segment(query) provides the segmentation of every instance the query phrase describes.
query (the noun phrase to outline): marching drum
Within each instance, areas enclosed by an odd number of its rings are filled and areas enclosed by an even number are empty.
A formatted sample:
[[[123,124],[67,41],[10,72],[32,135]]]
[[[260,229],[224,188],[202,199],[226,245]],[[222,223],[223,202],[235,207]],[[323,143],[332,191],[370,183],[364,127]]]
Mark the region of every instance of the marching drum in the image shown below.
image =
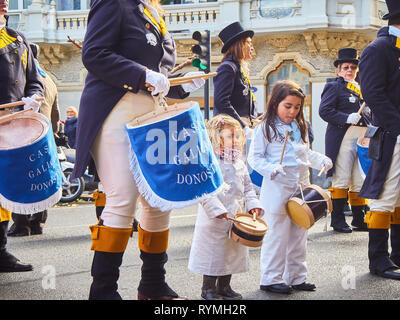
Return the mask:
[[[194,102],[188,102],[158,108],[154,111],[136,119],[125,125],[131,144],[131,169],[139,191],[150,205],[164,211],[185,207],[197,203],[206,197],[220,191],[223,184],[223,177],[204,124],[204,119],[198,104]]]
[[[291,219],[294,223],[300,227],[308,229],[312,227],[319,219],[329,214],[332,210],[332,203],[328,193],[317,185],[309,185],[302,190],[288,201],[287,206],[288,212]]]
[[[56,147],[51,126],[49,121],[43,114],[22,111],[17,113],[6,116],[0,118],[0,170],[1,174],[0,185],[0,205],[5,209],[20,214],[31,214],[45,210],[57,203],[60,198],[62,193],[61,174]]]
[[[236,215],[230,231],[230,238],[235,241],[243,245],[250,247],[260,247],[262,244],[264,236],[268,230],[268,226],[264,220],[260,218],[256,218],[254,222],[253,216],[249,214],[244,214],[238,213]]]

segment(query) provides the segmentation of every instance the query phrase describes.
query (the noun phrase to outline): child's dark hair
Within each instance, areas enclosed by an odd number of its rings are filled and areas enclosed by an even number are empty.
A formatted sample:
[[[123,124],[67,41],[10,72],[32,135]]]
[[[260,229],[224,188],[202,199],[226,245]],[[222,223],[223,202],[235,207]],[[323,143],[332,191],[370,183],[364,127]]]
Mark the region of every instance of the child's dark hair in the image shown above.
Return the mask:
[[[269,142],[271,142],[273,138],[277,136],[277,131],[275,121],[277,116],[277,109],[280,102],[284,100],[288,96],[296,96],[302,99],[301,100],[300,111],[296,117],[296,121],[299,127],[301,135],[303,141],[306,142],[307,124],[305,120],[303,111],[304,103],[305,96],[302,90],[298,84],[290,80],[282,80],[284,81],[279,81],[274,85],[270,96],[267,105],[267,109],[263,117],[264,134]],[[270,132],[269,127],[273,130],[274,135],[272,138]]]

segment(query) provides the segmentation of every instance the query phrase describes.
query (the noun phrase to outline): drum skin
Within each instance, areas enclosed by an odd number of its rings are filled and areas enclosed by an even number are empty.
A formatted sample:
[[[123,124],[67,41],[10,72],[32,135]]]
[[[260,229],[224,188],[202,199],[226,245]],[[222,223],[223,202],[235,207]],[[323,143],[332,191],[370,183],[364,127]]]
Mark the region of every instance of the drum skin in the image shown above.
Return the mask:
[[[319,219],[325,216],[326,210],[328,215],[332,210],[332,203],[330,198],[328,194],[323,189],[316,185],[310,185],[303,189],[304,200],[303,200],[300,192],[293,197],[288,201],[287,208],[289,216],[294,223],[298,226],[307,229],[311,228]],[[318,201],[316,202],[308,202],[310,201]]]
[[[241,222],[233,222],[232,228],[230,234],[230,238],[235,241],[243,245],[250,247],[260,247],[262,244],[264,236],[268,230],[268,226],[264,220],[260,218],[256,218],[256,221],[253,220],[253,215],[239,213],[235,215],[235,219],[246,223],[253,224],[257,227],[253,228],[240,223]]]

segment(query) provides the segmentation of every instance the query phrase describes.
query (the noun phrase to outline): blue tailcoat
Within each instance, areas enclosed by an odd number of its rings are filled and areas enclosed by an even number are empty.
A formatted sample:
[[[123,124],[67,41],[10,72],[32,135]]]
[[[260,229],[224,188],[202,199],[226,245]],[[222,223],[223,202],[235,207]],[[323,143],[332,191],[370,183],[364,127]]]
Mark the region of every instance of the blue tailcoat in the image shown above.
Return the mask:
[[[101,126],[117,102],[128,92],[137,93],[139,89],[144,89],[145,73],[146,68],[168,75],[169,71],[174,67],[176,58],[175,45],[168,31],[163,37],[153,23],[143,13],[143,4],[138,0],[94,0],[91,4],[88,20],[87,30],[84,40],[82,51],[82,61],[88,72],[80,103],[76,147],[76,160],[73,175],[75,177],[82,176],[89,162],[90,156],[89,151]],[[189,96],[178,86],[171,88],[168,96],[175,98],[184,98]]]
[[[362,100],[360,96],[357,92],[348,89],[348,82],[341,77],[333,79],[328,79],[321,96],[321,101],[319,109],[319,114],[322,119],[328,123],[325,136],[325,153],[332,161],[334,165],[336,161],[343,138],[350,125],[345,123],[350,113],[358,112]],[[365,126],[365,120],[362,118],[357,125],[360,126]],[[328,171],[327,176],[332,176],[334,167]]]
[[[363,197],[371,199],[378,199],[382,190],[392,159],[394,147],[396,143],[396,137],[400,134],[400,39],[393,36],[389,35],[387,26],[379,30],[377,38],[369,45],[364,50],[361,56],[359,65],[362,93],[365,100],[372,112],[374,124],[383,128],[385,132],[383,148],[383,156],[380,162],[373,160],[359,195]],[[395,47],[398,42],[399,47]]]

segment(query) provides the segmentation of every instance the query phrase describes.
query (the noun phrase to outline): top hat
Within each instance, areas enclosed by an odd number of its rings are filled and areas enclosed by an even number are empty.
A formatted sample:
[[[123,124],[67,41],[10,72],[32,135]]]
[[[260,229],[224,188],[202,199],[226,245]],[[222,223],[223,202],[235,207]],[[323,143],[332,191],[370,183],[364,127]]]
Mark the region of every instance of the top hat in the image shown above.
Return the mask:
[[[388,20],[395,17],[400,16],[400,1],[398,0],[386,0],[386,2],[388,9],[389,12],[382,17],[383,20]]]
[[[339,64],[346,62],[354,63],[354,64],[358,65],[359,59],[358,61],[357,54],[357,50],[352,48],[343,48],[338,51],[338,59],[334,61],[334,66],[337,67],[338,67]]]
[[[250,30],[244,30],[239,22],[234,22],[223,29],[218,35],[224,44],[221,50],[221,53],[225,53],[232,44],[237,40],[242,38],[253,37],[254,35],[254,31]]]

